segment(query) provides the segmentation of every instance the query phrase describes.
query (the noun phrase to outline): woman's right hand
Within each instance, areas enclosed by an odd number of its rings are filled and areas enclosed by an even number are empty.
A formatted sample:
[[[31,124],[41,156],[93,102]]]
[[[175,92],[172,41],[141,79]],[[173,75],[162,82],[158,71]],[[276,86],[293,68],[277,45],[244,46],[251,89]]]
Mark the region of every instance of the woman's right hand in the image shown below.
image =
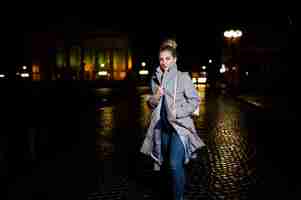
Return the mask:
[[[158,88],[155,95],[156,95],[157,98],[160,98],[163,94],[164,96],[164,92],[163,87],[159,86],[161,87],[158,87]]]

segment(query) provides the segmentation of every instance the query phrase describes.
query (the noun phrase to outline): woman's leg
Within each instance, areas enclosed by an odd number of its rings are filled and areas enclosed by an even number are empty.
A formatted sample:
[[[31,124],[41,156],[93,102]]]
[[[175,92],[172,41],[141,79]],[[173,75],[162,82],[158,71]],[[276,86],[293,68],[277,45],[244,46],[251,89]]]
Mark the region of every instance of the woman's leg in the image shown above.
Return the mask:
[[[180,138],[177,133],[173,133],[171,134],[170,153],[170,167],[172,179],[172,184],[173,194],[174,200],[183,200],[184,195],[185,179],[184,159],[185,153],[184,147],[182,143]]]
[[[170,151],[171,135],[172,133],[165,130],[161,132],[161,151],[163,158],[163,162],[160,171],[161,181],[157,184],[161,186],[160,191],[160,196],[161,196],[160,200],[171,200],[172,198],[172,192],[170,172],[170,165],[169,161],[170,155]]]

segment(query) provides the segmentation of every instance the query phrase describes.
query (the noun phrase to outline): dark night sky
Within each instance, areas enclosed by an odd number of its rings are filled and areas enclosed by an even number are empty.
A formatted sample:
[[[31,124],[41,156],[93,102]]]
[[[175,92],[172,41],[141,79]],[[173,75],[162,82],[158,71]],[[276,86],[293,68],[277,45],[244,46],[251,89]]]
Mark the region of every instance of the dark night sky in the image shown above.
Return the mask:
[[[213,10],[207,13],[205,8],[199,8],[191,9],[193,5],[186,9],[182,8],[182,5],[176,9],[170,8],[167,10],[161,9],[159,5],[152,5],[158,9],[149,9],[147,5],[132,8],[119,6],[119,8],[105,9],[99,5],[77,5],[75,9],[49,5],[47,12],[45,6],[41,9],[36,9],[32,12],[24,9],[22,13],[18,11],[19,16],[8,23],[10,32],[9,37],[13,35],[21,39],[15,39],[14,43],[17,47],[21,47],[24,36],[22,33],[40,32],[61,32],[75,35],[80,32],[99,30],[111,30],[129,33],[132,41],[133,49],[142,54],[147,55],[156,55],[160,40],[167,35],[175,35],[179,45],[179,52],[181,56],[192,56],[199,57],[204,60],[207,56],[217,54],[220,36],[221,32],[226,28],[230,28],[227,24],[233,24],[239,27],[249,27],[253,28],[260,24],[268,24],[271,26],[277,26],[280,24],[286,24],[288,20],[286,15],[260,13],[252,13],[241,15],[239,13],[230,11],[219,13],[221,11]]]

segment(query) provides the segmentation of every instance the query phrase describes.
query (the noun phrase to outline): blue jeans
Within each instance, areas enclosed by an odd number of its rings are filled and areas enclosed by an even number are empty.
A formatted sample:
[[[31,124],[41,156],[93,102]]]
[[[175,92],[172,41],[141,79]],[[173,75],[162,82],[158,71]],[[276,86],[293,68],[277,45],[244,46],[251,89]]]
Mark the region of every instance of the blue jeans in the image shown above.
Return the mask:
[[[166,172],[170,175],[171,183],[171,189],[173,200],[183,200],[184,195],[185,179],[185,175],[184,160],[185,152],[184,147],[179,136],[174,129],[167,128],[169,129],[161,132],[161,147],[163,159],[163,169],[167,169],[162,173]]]

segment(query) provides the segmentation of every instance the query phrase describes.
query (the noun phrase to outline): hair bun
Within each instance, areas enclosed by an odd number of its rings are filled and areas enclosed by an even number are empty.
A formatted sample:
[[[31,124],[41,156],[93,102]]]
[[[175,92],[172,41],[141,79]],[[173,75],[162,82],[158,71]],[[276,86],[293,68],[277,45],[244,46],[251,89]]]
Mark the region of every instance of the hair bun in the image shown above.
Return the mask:
[[[169,46],[167,47],[175,48],[176,49],[177,48],[177,44],[175,40],[169,39],[165,41],[164,41],[161,46],[161,48],[165,47]]]

